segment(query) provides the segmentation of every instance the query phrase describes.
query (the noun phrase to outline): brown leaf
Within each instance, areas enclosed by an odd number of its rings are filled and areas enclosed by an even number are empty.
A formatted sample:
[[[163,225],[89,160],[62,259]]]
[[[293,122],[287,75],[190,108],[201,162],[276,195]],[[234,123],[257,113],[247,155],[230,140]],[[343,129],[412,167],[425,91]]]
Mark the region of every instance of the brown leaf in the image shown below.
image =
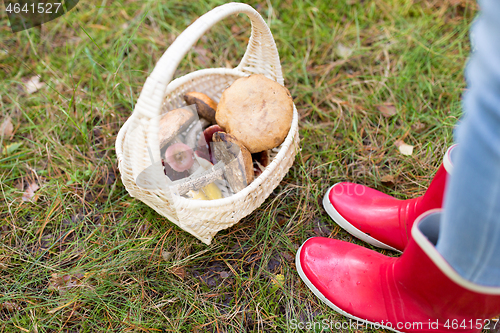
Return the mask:
[[[53,273],[49,281],[49,285],[48,290],[50,291],[54,290],[59,292],[59,294],[64,294],[69,290],[73,288],[81,286],[83,281],[84,275],[80,273],[69,275],[71,274],[64,274],[62,275],[57,273]]]
[[[295,258],[293,255],[288,252],[281,252],[281,256],[287,261],[289,262],[293,262]]]
[[[414,146],[403,143],[405,142],[401,140],[397,140],[395,143],[401,153],[401,154],[409,156],[412,155]]]
[[[161,253],[162,258],[166,261],[169,261],[172,257],[174,253],[173,252],[163,251]]]
[[[26,79],[26,78],[22,80],[25,82],[25,89],[27,94],[31,94],[37,91],[43,87],[44,85],[45,87],[45,83],[41,82],[40,81],[40,77],[38,76],[33,76],[33,77]]]
[[[389,103],[386,103],[382,105],[377,105],[376,107],[382,115],[386,117],[390,117],[395,115],[397,114],[397,110],[395,106],[394,105]]]
[[[23,190],[24,188],[24,183],[23,178],[19,178],[15,181],[14,186],[15,188],[19,190]]]
[[[6,137],[10,137],[13,133],[14,128],[10,117],[6,117],[0,126],[0,137],[4,136]]]
[[[312,157],[312,154],[307,154],[302,157],[303,161],[303,163],[307,162],[308,159]]]
[[[224,271],[220,273],[221,278],[228,278],[230,275],[228,272]]]
[[[383,175],[385,176],[381,177],[381,183],[386,186],[393,186],[395,184],[395,180],[394,176],[390,175]]]
[[[278,215],[276,219],[278,223],[279,226],[281,227],[286,224],[286,223],[290,220],[285,217],[286,216],[281,215]]]
[[[33,196],[34,198],[35,193],[39,188],[39,186],[35,183],[30,183],[28,187],[24,193],[23,192],[22,200],[25,201],[32,201]],[[35,200],[36,202],[36,199]]]
[[[411,125],[412,130],[417,133],[419,133],[423,132],[426,128],[427,127],[426,124],[422,123],[418,121]]]
[[[182,267],[173,267],[170,271],[170,272],[178,277],[183,281],[186,276],[186,272],[184,268]]]
[[[0,310],[6,309],[5,310],[9,311],[7,312],[13,312],[22,310],[21,309],[21,308],[17,303],[8,301],[6,302],[0,303]]]

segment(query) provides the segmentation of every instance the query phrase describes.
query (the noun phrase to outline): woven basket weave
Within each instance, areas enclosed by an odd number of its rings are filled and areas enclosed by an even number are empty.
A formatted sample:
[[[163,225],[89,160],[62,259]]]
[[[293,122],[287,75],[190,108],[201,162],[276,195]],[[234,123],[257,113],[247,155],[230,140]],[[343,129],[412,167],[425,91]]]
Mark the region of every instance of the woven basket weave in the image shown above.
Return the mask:
[[[130,195],[142,201],[159,213],[206,244],[210,244],[213,236],[220,230],[230,227],[259,207],[277,186],[291,167],[298,149],[299,140],[298,129],[298,115],[294,104],[293,118],[291,128],[284,142],[270,153],[271,161],[262,174],[243,190],[231,196],[215,200],[192,200],[171,193],[166,184],[160,184],[154,189],[147,189],[135,183],[137,178],[147,168],[153,182],[166,178],[161,164],[152,165],[151,160],[161,161],[158,135],[159,129],[159,116],[163,113],[179,107],[186,106],[182,96],[187,92],[194,91],[203,92],[218,102],[223,91],[238,78],[257,73],[262,74],[283,85],[283,80],[278,52],[270,30],[258,12],[248,5],[239,3],[228,3],[214,9],[202,16],[187,28],[172,44],[162,56],[144,85],[132,115],[120,129],[116,142],[116,149],[122,181]],[[216,23],[228,16],[244,12],[251,20],[252,28],[249,44],[241,62],[235,69],[222,68],[206,69],[196,71],[171,81],[177,67],[181,60],[202,35]]]

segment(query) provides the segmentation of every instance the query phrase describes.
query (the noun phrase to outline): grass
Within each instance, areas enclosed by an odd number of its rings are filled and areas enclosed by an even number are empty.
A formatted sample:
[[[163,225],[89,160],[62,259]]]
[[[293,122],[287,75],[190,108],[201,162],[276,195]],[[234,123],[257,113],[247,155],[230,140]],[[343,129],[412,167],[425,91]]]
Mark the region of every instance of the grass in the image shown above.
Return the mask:
[[[344,180],[365,184],[403,199],[423,194],[447,147],[453,142],[452,131],[461,114],[460,99],[464,89],[463,69],[469,52],[468,28],[478,7],[469,0],[425,0],[273,1],[251,2],[270,25],[281,55],[286,87],[290,89],[300,115],[301,152],[282,183],[258,210],[231,228],[217,234],[211,246],[205,246],[142,203],[130,197],[123,186],[117,167],[114,143],[119,129],[130,115],[146,77],[168,46],[192,21],[223,1],[82,1],[69,14],[35,28],[14,34],[9,31],[7,15],[0,16],[0,108],[2,117],[12,117],[14,135],[2,139],[0,161],[0,326],[3,332],[104,332],[281,332],[292,331],[290,321],[346,320],[321,303],[298,278],[293,257],[300,244],[310,236],[328,236],[363,245],[329,220],[319,202],[329,185]],[[250,27],[247,18],[235,16],[224,20],[200,40],[179,66],[176,77],[201,68],[236,66],[245,49]],[[38,75],[45,86],[35,93],[27,94],[24,80]],[[402,155],[395,144],[398,139],[416,147],[411,157]],[[21,200],[26,188],[35,182],[39,187],[32,202]],[[387,118],[376,108],[386,104],[397,113]],[[360,327],[361,332],[383,332]]]

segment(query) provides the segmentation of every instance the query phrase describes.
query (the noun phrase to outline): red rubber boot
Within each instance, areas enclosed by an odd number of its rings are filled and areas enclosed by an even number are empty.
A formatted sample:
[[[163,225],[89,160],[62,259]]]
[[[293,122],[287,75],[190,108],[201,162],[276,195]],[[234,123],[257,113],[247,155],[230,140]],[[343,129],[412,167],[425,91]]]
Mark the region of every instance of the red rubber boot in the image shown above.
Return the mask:
[[[452,145],[447,151],[440,166],[429,187],[424,195],[413,199],[401,200],[365,186],[346,182],[336,184],[329,189],[323,198],[323,206],[333,220],[352,235],[374,246],[399,251],[403,251],[407,244],[410,237],[409,233],[414,222],[417,217],[428,210],[442,207],[444,193],[447,175],[451,172],[453,166],[451,156],[456,145]]]
[[[489,320],[500,313],[500,287],[490,287],[475,284],[464,279],[453,269],[437,251],[435,247],[438,238],[440,214],[439,210],[432,210],[425,213],[416,220],[412,228],[410,241],[400,258],[388,257],[369,249],[350,243],[328,238],[317,237],[306,240],[298,251],[296,257],[296,265],[299,275],[308,287],[325,303],[334,310],[357,321],[355,326],[364,322],[368,328],[387,328],[397,332],[422,332],[435,333],[446,332],[479,333],[487,323],[491,329],[496,322]]]

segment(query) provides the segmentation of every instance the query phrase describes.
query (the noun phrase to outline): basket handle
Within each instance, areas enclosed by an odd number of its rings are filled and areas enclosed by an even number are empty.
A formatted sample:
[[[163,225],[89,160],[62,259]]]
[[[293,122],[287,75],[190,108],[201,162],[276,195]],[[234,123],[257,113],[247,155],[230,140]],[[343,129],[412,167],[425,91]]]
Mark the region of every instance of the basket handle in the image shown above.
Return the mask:
[[[159,147],[153,143],[158,142],[158,132],[159,128],[158,117],[161,112],[167,88],[180,62],[202,35],[214,25],[223,19],[233,14],[244,13],[250,18],[252,27],[250,40],[245,53],[236,69],[250,74],[255,73],[263,74],[283,85],[283,80],[279,56],[274,39],[268,26],[258,12],[249,5],[241,3],[228,3],[215,8],[200,17],[180,34],[158,61],[153,71],[147,79],[136,103],[129,127],[129,137],[132,169],[135,176],[160,158]],[[133,131],[142,124],[141,131]],[[147,150],[148,146],[152,150]]]
[[[252,26],[251,34],[245,54],[236,69],[244,72],[264,74],[282,85],[284,84],[278,52],[274,39],[268,26],[258,12],[249,5],[241,3],[228,3],[215,8],[199,18],[180,34],[158,61],[153,71],[147,79],[137,102],[134,112],[138,112],[150,119],[160,114],[161,105],[164,99],[167,86],[170,82],[180,62],[198,40],[202,36],[214,25],[223,19],[233,14],[244,13],[250,18]],[[140,100],[148,99],[147,104]]]

